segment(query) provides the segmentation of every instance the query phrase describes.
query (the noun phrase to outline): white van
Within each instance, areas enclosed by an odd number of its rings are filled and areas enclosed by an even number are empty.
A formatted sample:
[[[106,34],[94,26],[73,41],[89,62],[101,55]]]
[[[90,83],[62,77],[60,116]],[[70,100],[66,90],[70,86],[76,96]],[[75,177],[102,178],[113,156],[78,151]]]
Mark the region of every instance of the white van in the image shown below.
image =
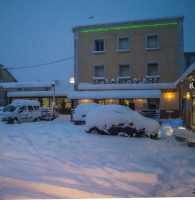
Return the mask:
[[[36,121],[40,121],[41,117],[41,115],[40,102],[33,100],[24,100],[20,99],[14,101],[9,105],[6,106],[3,111],[4,112],[4,116],[3,121],[5,121],[8,123],[18,123]]]

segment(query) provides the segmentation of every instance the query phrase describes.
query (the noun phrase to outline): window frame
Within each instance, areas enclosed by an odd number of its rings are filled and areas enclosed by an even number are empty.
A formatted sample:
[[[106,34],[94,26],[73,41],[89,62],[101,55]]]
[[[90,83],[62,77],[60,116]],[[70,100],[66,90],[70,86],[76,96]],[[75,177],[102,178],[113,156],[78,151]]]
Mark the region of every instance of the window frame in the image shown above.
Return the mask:
[[[100,37],[98,38],[94,38],[93,40],[92,49],[93,47],[92,51],[94,54],[103,53],[105,53],[105,38],[104,37]],[[104,44],[103,43],[104,50],[102,51],[96,51],[95,48],[95,41],[97,41],[98,40],[103,40]]]
[[[130,79],[131,78],[130,73],[131,68],[130,70],[131,66],[129,62],[120,62],[122,63],[118,63],[118,74],[117,78],[120,80],[125,79]],[[128,65],[129,67],[129,76],[120,76],[120,66],[122,66],[123,65]]]
[[[150,34],[146,34],[145,37],[145,49],[148,50],[158,50],[159,48],[159,34],[157,33],[152,33]],[[149,36],[157,36],[157,47],[153,48],[148,47],[148,40],[147,40]]]
[[[131,45],[130,40],[130,36],[118,36],[117,41],[117,51],[120,52],[129,52],[131,50],[131,46],[130,43]],[[128,38],[129,40],[129,48],[127,49],[119,49],[119,43],[120,39],[125,39]]]
[[[160,78],[160,65],[159,61],[148,61],[146,64],[146,78]],[[157,64],[158,66],[158,75],[150,76],[148,74],[148,65],[151,64]]]
[[[94,64],[93,67],[93,80],[105,80],[105,64]],[[95,68],[98,67],[104,67],[104,76],[100,77],[96,77],[95,74]]]

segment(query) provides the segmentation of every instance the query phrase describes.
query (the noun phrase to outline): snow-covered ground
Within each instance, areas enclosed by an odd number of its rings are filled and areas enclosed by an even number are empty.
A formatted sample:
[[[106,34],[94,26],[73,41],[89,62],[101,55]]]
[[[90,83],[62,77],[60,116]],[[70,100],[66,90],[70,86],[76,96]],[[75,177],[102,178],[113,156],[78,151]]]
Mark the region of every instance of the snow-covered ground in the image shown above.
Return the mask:
[[[0,196],[2,199],[27,198],[69,198],[132,197],[176,197],[180,196],[191,197],[195,196],[193,193],[195,188],[195,148],[189,148],[185,142],[180,142],[176,141],[173,135],[173,131],[179,131],[178,127],[173,128],[168,122],[161,125],[161,140],[154,140],[146,138],[129,138],[117,136],[93,135],[85,133],[85,126],[74,126],[67,117],[61,116],[53,121],[48,121],[32,122],[20,124],[6,124],[0,121]]]

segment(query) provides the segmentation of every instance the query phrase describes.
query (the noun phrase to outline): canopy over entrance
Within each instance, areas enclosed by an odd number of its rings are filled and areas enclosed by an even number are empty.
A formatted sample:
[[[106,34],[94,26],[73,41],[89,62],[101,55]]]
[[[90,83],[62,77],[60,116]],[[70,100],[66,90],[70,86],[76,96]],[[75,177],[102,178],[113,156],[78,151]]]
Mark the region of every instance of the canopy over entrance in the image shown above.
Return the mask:
[[[151,98],[161,98],[161,91],[159,90],[112,90],[110,91],[75,91],[71,93],[69,93],[68,98],[71,99],[138,99],[142,98],[146,99]]]

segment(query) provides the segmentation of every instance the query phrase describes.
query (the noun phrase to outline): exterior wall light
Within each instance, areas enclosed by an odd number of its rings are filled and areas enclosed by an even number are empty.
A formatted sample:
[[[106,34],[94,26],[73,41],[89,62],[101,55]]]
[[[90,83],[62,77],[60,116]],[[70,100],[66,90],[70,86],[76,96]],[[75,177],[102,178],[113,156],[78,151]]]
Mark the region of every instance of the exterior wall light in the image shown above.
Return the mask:
[[[190,92],[186,92],[186,99],[189,100],[190,98]]]
[[[173,97],[174,96],[170,93],[168,93],[167,98],[169,100],[171,100]]]

